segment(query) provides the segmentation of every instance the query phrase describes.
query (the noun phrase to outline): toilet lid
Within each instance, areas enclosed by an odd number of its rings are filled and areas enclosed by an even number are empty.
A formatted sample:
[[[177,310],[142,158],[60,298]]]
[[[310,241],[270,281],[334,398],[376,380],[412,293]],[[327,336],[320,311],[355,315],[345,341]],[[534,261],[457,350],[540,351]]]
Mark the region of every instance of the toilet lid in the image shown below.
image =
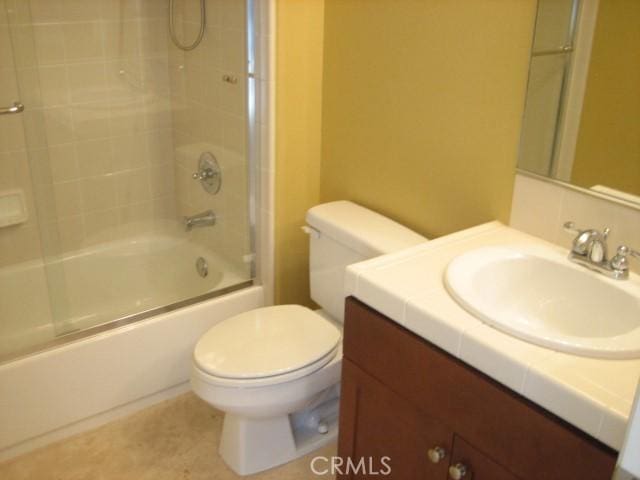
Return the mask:
[[[298,305],[285,305],[257,309],[231,317],[215,325],[200,339],[195,348],[194,359],[197,366],[208,374],[224,378],[243,379],[256,379],[285,374],[298,370],[324,359],[336,349],[341,337],[339,329],[320,315],[309,309]],[[321,361],[317,367],[323,366]]]

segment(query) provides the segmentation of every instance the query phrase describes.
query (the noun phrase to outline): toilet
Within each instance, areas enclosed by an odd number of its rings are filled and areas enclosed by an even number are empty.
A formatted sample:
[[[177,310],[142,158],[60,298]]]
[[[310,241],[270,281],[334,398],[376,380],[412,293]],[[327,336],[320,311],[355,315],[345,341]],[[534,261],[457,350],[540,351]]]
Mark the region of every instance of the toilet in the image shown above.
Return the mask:
[[[425,242],[426,238],[379,214],[348,201],[337,201],[312,207],[307,213],[305,231],[310,235],[310,275],[311,297],[323,309],[316,311],[297,305],[286,305],[258,308],[226,319],[212,327],[200,338],[194,350],[191,380],[193,391],[202,399],[225,414],[218,452],[230,468],[240,475],[248,475],[283,464],[308,453],[335,439],[337,435],[339,391],[342,357],[342,324],[344,317],[344,270],[348,265]]]

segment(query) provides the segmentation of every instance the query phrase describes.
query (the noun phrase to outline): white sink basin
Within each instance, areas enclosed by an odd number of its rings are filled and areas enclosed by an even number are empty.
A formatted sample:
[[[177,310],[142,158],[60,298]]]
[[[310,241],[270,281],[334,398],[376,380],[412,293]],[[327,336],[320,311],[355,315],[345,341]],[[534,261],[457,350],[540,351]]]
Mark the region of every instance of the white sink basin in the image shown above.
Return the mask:
[[[486,247],[470,251],[456,258],[449,264],[445,276],[445,284],[450,294],[460,305],[482,321],[502,331],[533,343],[557,350],[586,356],[608,358],[640,358],[640,283],[637,275],[632,274],[629,280],[615,280],[572,263],[557,251],[540,247]]]

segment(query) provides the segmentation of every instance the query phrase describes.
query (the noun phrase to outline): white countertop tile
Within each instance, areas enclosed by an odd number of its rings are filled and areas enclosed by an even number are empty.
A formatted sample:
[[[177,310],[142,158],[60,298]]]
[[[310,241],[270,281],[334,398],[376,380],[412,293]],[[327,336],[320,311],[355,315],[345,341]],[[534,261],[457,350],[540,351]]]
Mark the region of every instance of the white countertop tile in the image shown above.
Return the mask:
[[[454,356],[459,356],[460,346],[463,333],[466,329],[475,326],[476,320],[468,317],[460,316],[455,317],[448,314],[451,308],[451,298],[445,298],[436,291],[409,298],[406,307],[405,316],[401,324],[423,338],[433,343]]]
[[[543,407],[596,438],[598,437],[607,407],[602,397],[604,392],[599,391],[590,383],[578,377],[573,377],[571,383],[565,382],[567,373],[571,378],[571,372],[555,367],[551,357],[545,369],[539,365],[532,365],[527,374],[522,395]]]
[[[555,361],[569,371],[573,372],[573,375],[579,376],[598,385],[603,389],[618,397],[623,400],[626,407],[625,415],[628,415],[637,385],[638,377],[638,372],[640,372],[640,359],[622,360],[589,358],[558,352]]]
[[[523,393],[527,371],[531,365],[553,355],[555,352],[512,337],[484,324],[478,322],[478,324],[464,332],[460,348],[459,358],[483,372],[489,374],[493,378],[506,386],[519,393]]]
[[[608,409],[603,415],[603,422],[597,437],[604,443],[608,445],[619,445],[621,440],[625,437],[629,416],[628,415],[623,415],[613,409]]]
[[[536,403],[617,450],[621,447],[627,422],[640,372],[640,360],[606,360],[583,357],[557,352],[520,340],[486,325],[458,305],[447,292],[443,282],[443,275],[450,261],[465,251],[490,245],[543,244],[555,249],[560,248],[496,222],[491,222],[419,245],[412,248],[350,266],[345,277],[346,294],[354,296],[406,328]]]

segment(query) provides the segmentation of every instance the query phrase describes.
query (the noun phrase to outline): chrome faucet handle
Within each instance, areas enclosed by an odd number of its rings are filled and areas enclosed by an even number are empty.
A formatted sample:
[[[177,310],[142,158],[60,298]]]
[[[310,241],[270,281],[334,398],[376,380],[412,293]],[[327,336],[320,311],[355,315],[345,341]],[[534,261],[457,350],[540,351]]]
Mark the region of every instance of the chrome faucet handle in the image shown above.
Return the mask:
[[[567,221],[563,224],[563,228],[566,232],[573,233],[582,233],[582,230],[576,227],[576,224],[572,221]]]
[[[566,221],[563,225],[563,229],[568,232],[573,233],[581,234],[588,231],[593,229],[581,229],[576,226],[575,222],[571,221]],[[601,233],[603,237],[603,239],[607,239],[611,229],[606,226]]]
[[[617,274],[617,278],[625,278],[628,276],[629,266],[629,261],[628,257],[632,256],[640,259],[640,252],[629,247],[624,245],[618,247],[616,255],[612,258],[610,263],[611,267]]]
[[[622,245],[618,247],[617,251],[617,255],[624,256],[625,258],[628,254],[637,258],[640,258],[640,251],[635,250],[627,246],[623,245]]]
[[[628,246],[628,253],[633,256],[637,258],[640,258],[640,252],[636,250],[630,249]]]

